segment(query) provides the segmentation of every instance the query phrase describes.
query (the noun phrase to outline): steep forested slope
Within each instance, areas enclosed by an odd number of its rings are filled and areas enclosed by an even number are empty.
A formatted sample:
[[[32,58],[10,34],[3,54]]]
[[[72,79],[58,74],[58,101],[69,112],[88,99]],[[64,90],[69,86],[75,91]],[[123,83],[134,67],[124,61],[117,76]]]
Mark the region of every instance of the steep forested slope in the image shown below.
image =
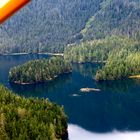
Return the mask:
[[[93,16],[92,16],[86,24],[85,28],[83,29],[81,33],[84,35],[84,39],[87,40],[97,38],[102,38],[106,36],[107,35],[113,35],[111,34],[118,35],[124,35],[130,37],[139,38],[140,36],[140,1],[138,0],[105,0],[99,5],[101,5],[100,10]]]
[[[26,8],[22,10],[3,25],[1,25],[0,30],[0,52],[36,52],[40,50],[41,51],[62,51],[64,45],[72,41],[74,39],[75,41],[75,35],[80,32],[82,28],[84,28],[86,21],[99,9],[99,5],[101,0],[42,0],[32,0],[32,1]]]
[[[77,43],[81,40],[86,40],[103,38],[107,35],[113,35],[111,34],[128,36],[129,37],[140,38],[140,0],[42,0],[32,0],[32,2],[26,7],[4,24],[0,26],[0,53],[11,52],[36,52],[49,51],[56,52],[63,51],[65,45],[73,43]]]
[[[67,133],[67,118],[64,112],[63,108],[53,103],[52,103],[46,99],[38,99],[30,98],[26,99],[26,98],[15,95],[14,93],[10,91],[6,88],[0,85],[0,140],[26,140],[24,139],[32,140],[36,140],[34,139],[41,140],[45,139],[48,140],[58,140],[63,139],[65,133],[66,135]]]

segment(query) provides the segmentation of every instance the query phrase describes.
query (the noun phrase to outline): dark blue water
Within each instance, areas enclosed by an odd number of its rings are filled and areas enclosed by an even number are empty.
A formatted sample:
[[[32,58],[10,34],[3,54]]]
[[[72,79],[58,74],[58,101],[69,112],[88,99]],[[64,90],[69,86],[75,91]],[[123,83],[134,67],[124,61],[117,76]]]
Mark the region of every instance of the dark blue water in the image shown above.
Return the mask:
[[[120,81],[106,82],[98,83],[93,80],[93,77],[96,71],[102,65],[96,64],[73,64],[73,73],[67,74],[62,75],[53,81],[43,84],[26,86],[14,85],[10,85],[8,82],[8,73],[10,68],[17,65],[21,64],[31,59],[46,58],[49,56],[45,55],[18,55],[16,56],[0,56],[0,82],[8,87],[18,94],[27,97],[49,98],[52,101],[64,106],[65,111],[69,118],[69,124],[73,124],[77,127],[73,127],[71,128],[81,131],[83,130],[76,128],[78,127],[82,128],[86,131],[93,133],[97,133],[101,134],[114,132],[114,130],[123,132],[126,131],[131,131],[133,132],[140,131],[140,81],[136,80],[128,80]],[[101,89],[101,92],[96,92],[84,93],[80,92],[80,88],[85,88],[85,87]],[[140,134],[138,135],[140,139]]]

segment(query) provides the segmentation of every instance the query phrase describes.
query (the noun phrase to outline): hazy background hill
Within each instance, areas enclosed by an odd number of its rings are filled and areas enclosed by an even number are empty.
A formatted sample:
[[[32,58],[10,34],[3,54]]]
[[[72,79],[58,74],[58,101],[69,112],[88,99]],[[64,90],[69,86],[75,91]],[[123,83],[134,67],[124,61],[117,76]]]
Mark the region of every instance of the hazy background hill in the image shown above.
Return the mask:
[[[138,38],[139,36],[140,22],[140,1],[138,0],[77,0],[33,0],[30,4],[9,20],[0,26],[0,53],[19,52],[43,52],[47,51],[52,52],[62,52],[64,48],[67,44],[76,43],[82,40],[88,40],[96,38],[104,38],[105,36],[114,34],[117,35],[123,35],[131,37]]]

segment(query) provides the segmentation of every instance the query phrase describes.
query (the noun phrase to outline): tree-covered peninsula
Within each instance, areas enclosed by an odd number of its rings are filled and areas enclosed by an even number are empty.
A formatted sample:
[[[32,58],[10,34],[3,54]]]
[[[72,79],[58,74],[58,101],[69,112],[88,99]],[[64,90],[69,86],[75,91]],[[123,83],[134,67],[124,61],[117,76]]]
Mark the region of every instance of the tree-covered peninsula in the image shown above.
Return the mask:
[[[48,101],[48,99],[38,99],[30,98],[26,99],[26,98],[15,95],[14,93],[10,91],[6,88],[4,86],[0,85],[0,140],[26,140],[24,139],[31,140],[58,140],[63,139],[64,135],[65,137],[67,133],[67,118],[62,107]]]
[[[125,78],[134,77],[140,75],[140,50],[136,49],[132,50],[123,49],[120,51],[112,53],[109,58],[107,62],[103,68],[97,71],[95,78],[97,81],[112,80],[127,79]]]
[[[107,37],[103,39],[101,39],[83,42],[78,45],[72,45],[65,49],[64,58],[68,61],[77,63],[94,62],[100,62],[104,63],[103,68],[98,70],[95,77],[94,77],[97,81],[108,80],[115,80],[127,78],[131,76],[138,75],[140,74],[140,44],[139,40],[122,36],[110,36],[112,37]]]
[[[140,73],[140,44],[139,40],[137,40],[129,39],[122,47],[113,49],[110,53],[108,58],[107,61],[107,62],[103,68],[97,71],[95,78],[95,80],[99,81],[110,80],[118,80],[122,79],[139,77]]]
[[[63,57],[59,57],[60,56],[56,57],[51,57],[50,59],[46,59],[32,60],[22,65],[18,66],[17,66],[13,68],[9,71],[9,80],[11,83],[24,84],[32,84],[46,82],[54,79],[60,75],[61,74],[66,73],[70,73],[72,69],[71,64],[67,62],[64,61]]]

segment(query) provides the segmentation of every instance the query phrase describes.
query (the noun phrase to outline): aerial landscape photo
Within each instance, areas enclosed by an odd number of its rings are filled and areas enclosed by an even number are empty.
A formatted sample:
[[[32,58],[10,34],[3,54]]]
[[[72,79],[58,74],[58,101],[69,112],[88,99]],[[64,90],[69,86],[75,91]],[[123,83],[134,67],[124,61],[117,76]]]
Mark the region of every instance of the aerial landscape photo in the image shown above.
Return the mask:
[[[140,0],[22,0],[24,7],[14,0],[10,0],[12,4],[8,5],[15,10],[11,11],[7,9],[11,14],[4,12],[4,1],[0,0],[0,15],[0,140],[140,140]]]

